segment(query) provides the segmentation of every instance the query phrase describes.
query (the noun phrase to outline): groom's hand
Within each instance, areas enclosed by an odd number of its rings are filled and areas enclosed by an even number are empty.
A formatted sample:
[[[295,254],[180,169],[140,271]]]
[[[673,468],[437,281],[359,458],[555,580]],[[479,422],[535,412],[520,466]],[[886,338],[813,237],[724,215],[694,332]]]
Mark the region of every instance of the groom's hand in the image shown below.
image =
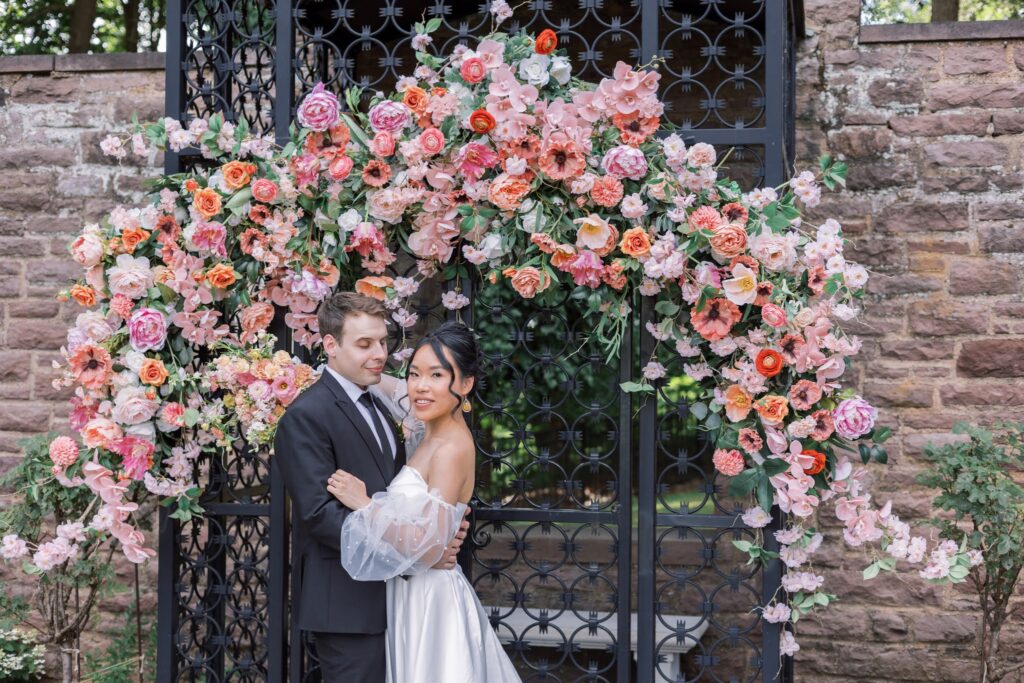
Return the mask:
[[[457,533],[446,549],[442,557],[432,568],[447,570],[454,569],[457,563],[457,556],[467,535],[469,526],[469,521],[464,518]],[[467,517],[470,511],[467,507],[466,513]]]

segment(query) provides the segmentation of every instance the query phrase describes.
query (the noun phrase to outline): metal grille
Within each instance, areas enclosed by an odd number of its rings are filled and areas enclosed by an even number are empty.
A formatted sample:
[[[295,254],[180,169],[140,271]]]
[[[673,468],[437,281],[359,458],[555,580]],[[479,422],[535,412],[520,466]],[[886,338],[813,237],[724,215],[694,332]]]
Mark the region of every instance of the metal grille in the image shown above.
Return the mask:
[[[541,308],[495,286],[473,293],[473,281],[459,284],[475,303],[464,315],[485,341],[487,360],[472,419],[479,457],[471,548],[462,564],[525,681],[790,681],[789,661],[780,662],[778,627],[763,623],[752,609],[772,598],[780,582],[778,562],[762,570],[746,566],[730,540],[750,537],[710,463],[710,447],[696,430],[678,360],[659,352],[670,376],[646,402],[619,392],[618,384],[634,377],[655,346],[642,324],[655,315],[640,300],[618,364],[610,367],[590,344],[573,300]],[[793,156],[793,39],[802,29],[799,2],[752,0],[533,0],[518,7],[506,30],[555,28],[581,79],[608,77],[618,59],[634,64],[661,58],[661,91],[669,118],[693,141],[707,141],[729,156],[722,171],[749,187],[784,182]],[[441,53],[490,29],[488,2],[451,0],[380,0],[374,3],[326,0],[169,0],[168,9],[167,115],[184,120],[217,112],[284,141],[298,100],[320,80],[336,92],[354,85],[385,92],[414,68],[411,25],[423,16],[443,18],[433,46]],[[160,534],[159,681],[319,681],[315,650],[290,624],[288,596],[298,579],[289,573],[288,518],[283,487],[267,458],[239,443],[228,454],[196,465],[206,486],[204,519],[183,526],[162,513]],[[445,317],[438,288],[423,290],[419,333]],[[199,162],[194,156],[167,153],[166,170],[174,173]]]

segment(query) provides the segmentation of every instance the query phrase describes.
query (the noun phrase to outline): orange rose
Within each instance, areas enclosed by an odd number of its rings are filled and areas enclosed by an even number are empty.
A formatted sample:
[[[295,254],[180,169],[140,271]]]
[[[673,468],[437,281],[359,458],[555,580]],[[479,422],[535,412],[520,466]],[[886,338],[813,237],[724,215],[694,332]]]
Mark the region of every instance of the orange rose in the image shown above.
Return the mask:
[[[153,358],[147,358],[142,364],[138,372],[139,377],[142,382],[154,386],[160,386],[165,382],[169,375],[168,371],[161,360]]]
[[[506,174],[501,174],[489,185],[488,196],[489,201],[499,208],[508,211],[518,208],[522,200],[529,192],[531,183],[522,176],[514,176]]]
[[[250,181],[256,169],[253,164],[236,161],[231,161],[221,167],[221,169],[225,184],[232,189],[237,190],[246,186]]]
[[[417,86],[411,86],[403,93],[403,103],[418,115],[425,112],[428,102],[428,97],[426,92],[421,88]]]
[[[524,298],[529,299],[534,298],[536,294],[545,290],[550,283],[550,279],[546,274],[532,266],[527,266],[516,271],[511,280],[512,287]]]
[[[650,238],[646,230],[636,227],[628,230],[624,233],[621,241],[620,248],[624,254],[636,258],[644,256],[649,253],[651,245]]]
[[[546,55],[551,53],[556,49],[558,42],[557,34],[551,29],[545,29],[537,36],[534,49],[536,53]]]
[[[233,284],[237,279],[237,275],[234,271],[231,265],[224,263],[218,263],[207,271],[206,278],[212,287],[219,289],[225,289]]]
[[[777,395],[767,395],[755,402],[754,407],[764,423],[773,426],[780,425],[789,412],[788,402],[785,397]]]
[[[370,276],[359,279],[355,284],[355,291],[361,294],[383,301],[385,298],[385,289],[393,284],[393,278],[386,276]]]
[[[184,188],[186,192],[191,193],[195,192],[199,187],[198,182],[193,179],[187,179],[184,184]]]
[[[725,261],[743,253],[747,245],[747,231],[739,225],[730,223],[715,230],[713,235],[710,239],[710,244],[714,256],[721,261]]]
[[[814,461],[810,466],[804,468],[804,473],[813,476],[823,471],[827,462],[827,458],[825,454],[818,451],[807,449],[809,450],[803,450],[801,454],[805,456],[809,456],[813,457]]]
[[[204,188],[196,191],[193,197],[193,206],[200,215],[207,220],[221,212],[221,199],[219,194],[214,190],[210,188]]]
[[[91,287],[77,284],[71,287],[69,294],[78,304],[84,307],[91,307],[95,305],[96,301],[96,291]]]
[[[123,230],[121,237],[121,242],[126,253],[133,253],[138,244],[142,243],[149,237],[150,233],[140,227],[134,227]]]
[[[496,123],[495,118],[489,112],[484,109],[476,109],[470,116],[469,120],[471,129],[475,132],[482,135],[488,133],[495,127]]]
[[[762,349],[758,354],[755,361],[755,365],[758,372],[765,377],[774,377],[780,373],[784,365],[784,361],[780,353],[772,349]]]

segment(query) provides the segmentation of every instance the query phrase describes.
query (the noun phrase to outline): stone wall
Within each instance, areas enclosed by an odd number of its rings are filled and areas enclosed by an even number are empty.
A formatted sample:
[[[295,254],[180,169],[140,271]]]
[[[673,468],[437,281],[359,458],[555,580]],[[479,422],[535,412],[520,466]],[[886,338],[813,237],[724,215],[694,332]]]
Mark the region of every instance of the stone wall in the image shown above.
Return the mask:
[[[810,167],[822,151],[845,155],[851,166],[848,191],[827,195],[819,213],[837,217],[855,243],[853,256],[873,269],[870,300],[856,330],[866,342],[852,381],[883,409],[883,420],[895,429],[889,468],[880,470],[879,497],[893,499],[897,513],[910,521],[926,515],[930,496],[913,485],[924,443],[944,440],[958,418],[987,423],[1024,412],[1024,308],[1021,298],[1024,228],[1017,217],[1022,198],[1021,139],[1024,132],[1024,39],[972,41],[964,30],[955,41],[908,41],[888,31],[886,43],[860,41],[859,2],[852,0],[807,0],[808,38],[801,44],[798,71],[798,169]],[[18,439],[36,431],[65,428],[65,396],[50,387],[51,363],[76,310],[53,300],[53,293],[79,271],[66,255],[66,243],[84,221],[95,220],[115,205],[138,197],[141,178],[157,169],[114,165],[100,155],[97,144],[106,132],[123,128],[135,110],[143,120],[163,113],[162,56],[0,57],[0,307],[0,472],[16,458]],[[911,576],[861,583],[859,573],[866,556],[834,546],[823,549],[820,567],[843,600],[821,616],[799,624],[798,681],[977,681],[972,641],[977,618],[973,599],[961,589],[929,587]],[[91,647],[120,622],[127,594],[106,600]],[[1005,650],[1024,651],[1024,627],[1006,633]],[[153,607],[154,564],[146,570],[144,606]]]
[[[100,153],[98,143],[108,132],[125,130],[134,111],[143,120],[163,115],[163,54],[0,57],[0,474],[9,470],[18,457],[18,440],[37,432],[66,430],[67,392],[52,389],[52,363],[79,308],[72,303],[58,304],[53,295],[82,272],[68,255],[67,244],[85,222],[96,221],[117,204],[141,200],[141,179],[158,171],[162,158],[149,167],[114,164]],[[129,590],[133,566],[122,559],[114,564],[124,587],[102,599],[81,649],[96,653],[124,626],[126,610],[135,598]],[[156,563],[149,564],[141,574],[143,610],[155,617]],[[0,590],[29,598],[22,576],[0,561]]]
[[[914,475],[924,466],[923,445],[950,439],[949,430],[958,419],[988,424],[1011,417],[1024,418],[1024,225],[1021,221],[1024,137],[1024,35],[1018,23],[1016,39],[1006,27],[958,25],[957,40],[929,41],[937,27],[889,27],[861,32],[858,23],[860,3],[855,0],[810,0],[805,2],[808,36],[798,50],[798,169],[811,167],[819,154],[845,155],[850,167],[847,192],[826,195],[818,214],[837,217],[854,243],[853,257],[873,270],[865,312],[855,329],[865,342],[852,379],[894,430],[888,468],[876,468],[876,499],[893,499],[894,511],[909,522],[927,516],[931,495],[914,484]],[[862,582],[859,575],[868,556],[836,546],[824,550],[821,564],[832,590],[843,599],[818,620],[799,624],[798,681],[979,681],[972,644],[978,619],[975,599],[964,590],[926,585],[911,575]],[[1004,652],[1024,653],[1024,625],[1019,621],[1005,632]],[[972,27],[1001,39],[971,41]],[[835,518],[818,520],[822,526],[836,525]]]

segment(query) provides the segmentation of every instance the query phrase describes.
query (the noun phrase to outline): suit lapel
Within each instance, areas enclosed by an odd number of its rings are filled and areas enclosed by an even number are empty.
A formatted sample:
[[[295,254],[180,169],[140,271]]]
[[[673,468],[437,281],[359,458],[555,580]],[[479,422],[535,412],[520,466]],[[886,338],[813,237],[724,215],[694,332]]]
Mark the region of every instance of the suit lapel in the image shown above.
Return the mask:
[[[381,450],[369,426],[357,407],[353,404],[344,390],[325,369],[320,381],[326,383],[334,397],[339,408],[359,434],[377,466],[385,482],[389,482],[393,477],[394,464],[385,462],[386,457]]]

